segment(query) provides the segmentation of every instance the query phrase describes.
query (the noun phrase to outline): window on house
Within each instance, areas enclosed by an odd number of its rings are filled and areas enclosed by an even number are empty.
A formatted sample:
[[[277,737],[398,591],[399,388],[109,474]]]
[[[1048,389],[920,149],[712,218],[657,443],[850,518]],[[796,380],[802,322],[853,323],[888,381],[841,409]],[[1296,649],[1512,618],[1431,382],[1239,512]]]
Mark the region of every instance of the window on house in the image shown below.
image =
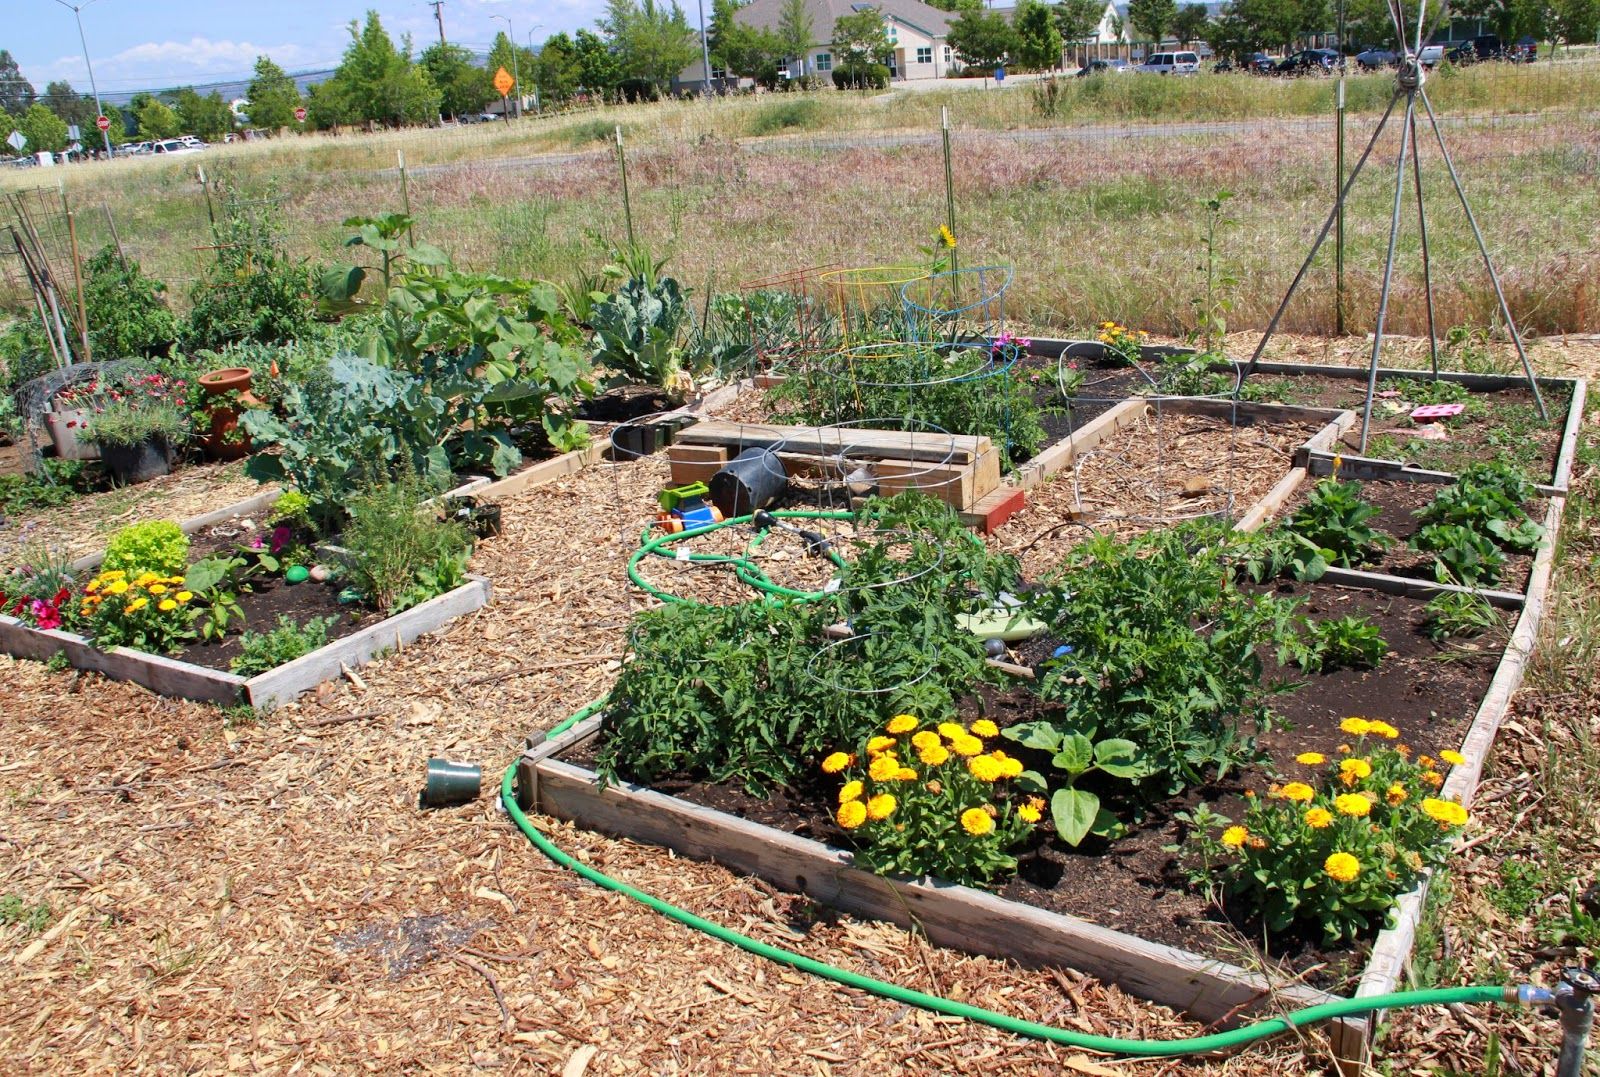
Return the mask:
[[[952,51],[949,45],[943,47],[943,51],[942,54],[944,63],[948,65],[952,59]]]
[[[815,70],[820,73],[832,71],[832,58],[830,53],[818,53],[815,59]]]
[[[886,25],[886,35],[891,42],[897,41],[897,26],[891,22]]]
[[[918,47],[916,51],[916,62],[920,64],[931,64],[933,61],[933,51],[931,46],[927,47]]]
[[[711,72],[711,78],[719,80],[727,78],[728,74],[727,69],[713,65]]]

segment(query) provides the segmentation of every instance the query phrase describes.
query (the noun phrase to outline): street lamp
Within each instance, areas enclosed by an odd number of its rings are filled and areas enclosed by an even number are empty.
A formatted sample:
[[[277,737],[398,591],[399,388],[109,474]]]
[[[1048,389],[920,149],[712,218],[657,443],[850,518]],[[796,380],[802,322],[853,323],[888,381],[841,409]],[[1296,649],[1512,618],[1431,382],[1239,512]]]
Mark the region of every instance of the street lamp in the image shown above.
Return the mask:
[[[95,0],[86,0],[81,4],[75,5],[63,0],[54,1],[71,10],[75,16],[93,95],[95,99],[97,120],[103,111],[91,65],[81,20],[81,10]],[[109,130],[101,131],[108,158],[114,156],[109,139]]]
[[[513,63],[513,79],[516,85],[517,98],[516,109],[516,114],[519,119],[522,115],[521,101],[522,95],[522,85],[520,81],[520,75],[518,69],[518,59],[515,44],[514,29],[511,19],[507,16],[495,14],[492,18],[506,22],[508,29],[508,42],[511,48]]]
[[[537,69],[533,77],[533,91],[536,113],[542,113],[539,91]],[[542,28],[542,24],[535,24],[527,33],[528,46],[530,55],[534,55],[533,38],[534,31]]]

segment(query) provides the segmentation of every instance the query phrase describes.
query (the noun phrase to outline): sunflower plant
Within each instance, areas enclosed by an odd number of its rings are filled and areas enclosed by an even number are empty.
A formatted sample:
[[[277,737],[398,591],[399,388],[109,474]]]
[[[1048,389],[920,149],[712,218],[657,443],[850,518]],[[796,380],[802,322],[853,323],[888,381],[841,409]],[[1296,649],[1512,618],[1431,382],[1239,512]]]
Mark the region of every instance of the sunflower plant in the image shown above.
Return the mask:
[[[1195,827],[1191,840],[1200,855],[1192,880],[1214,882],[1276,934],[1295,926],[1319,930],[1327,943],[1355,938],[1390,910],[1397,896],[1414,887],[1425,870],[1440,863],[1470,817],[1463,805],[1436,796],[1447,768],[1465,762],[1457,752],[1443,751],[1439,760],[1416,756],[1398,740],[1399,730],[1387,723],[1352,717],[1340,724],[1354,743],[1342,745],[1335,759],[1316,752],[1302,752],[1294,761],[1305,777],[1272,786],[1264,797],[1247,794],[1248,806],[1239,823],[1203,807],[1185,818]]]
[[[855,839],[857,865],[881,874],[931,875],[966,885],[982,885],[1016,870],[1015,850],[1041,818],[1045,804],[1040,798],[1015,798],[1012,782],[1023,774],[1023,763],[986,743],[999,735],[999,728],[985,718],[965,726],[949,721],[928,726],[913,715],[896,715],[855,754],[836,752],[822,760],[822,771],[843,778],[834,818]]]
[[[78,612],[84,622],[86,635],[99,647],[124,646],[151,653],[168,653],[176,650],[195,636],[192,627],[197,610],[190,605],[195,595],[184,587],[184,576],[163,576],[149,571],[133,576],[122,570],[109,570],[100,573],[86,585]]]

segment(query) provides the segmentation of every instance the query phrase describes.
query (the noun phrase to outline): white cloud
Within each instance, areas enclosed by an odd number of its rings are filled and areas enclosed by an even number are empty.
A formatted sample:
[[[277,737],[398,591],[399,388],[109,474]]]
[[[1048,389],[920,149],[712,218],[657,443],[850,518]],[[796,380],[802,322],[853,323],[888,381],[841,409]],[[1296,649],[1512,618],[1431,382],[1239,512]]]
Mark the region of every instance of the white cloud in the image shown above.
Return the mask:
[[[103,90],[111,91],[135,85],[167,86],[200,81],[247,77],[258,55],[269,55],[281,66],[292,71],[298,66],[327,58],[312,55],[302,46],[294,44],[261,45],[246,41],[214,40],[198,36],[185,41],[146,42],[123,50],[110,57],[95,57],[95,74]],[[61,58],[46,66],[47,78],[87,82],[81,54]]]

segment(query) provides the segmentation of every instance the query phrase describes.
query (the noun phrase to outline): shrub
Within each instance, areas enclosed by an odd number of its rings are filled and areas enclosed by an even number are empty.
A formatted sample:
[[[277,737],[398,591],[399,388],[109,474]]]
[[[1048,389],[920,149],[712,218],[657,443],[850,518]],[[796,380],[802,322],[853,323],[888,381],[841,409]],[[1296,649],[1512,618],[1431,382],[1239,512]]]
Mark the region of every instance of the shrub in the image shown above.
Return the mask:
[[[121,258],[114,247],[108,245],[91,258],[85,266],[86,276],[84,298],[95,359],[103,360],[165,354],[179,335],[179,323],[162,298],[167,288],[164,283],[144,275],[138,262]]]
[[[165,576],[183,573],[188,563],[190,539],[174,522],[157,520],[130,525],[120,530],[111,538],[101,567],[105,570],[115,570],[134,575],[150,572]]]
[[[1461,805],[1435,797],[1443,777],[1426,756],[1413,760],[1409,751],[1389,743],[1399,732],[1385,723],[1349,717],[1341,727],[1357,740],[1347,753],[1329,761],[1318,753],[1302,753],[1296,763],[1313,769],[1311,780],[1274,785],[1266,796],[1251,796],[1240,824],[1203,808],[1186,817],[1195,827],[1190,840],[1202,860],[1192,877],[1196,883],[1217,884],[1275,935],[1299,924],[1334,944],[1377,926],[1397,896],[1412,888],[1426,867],[1440,864],[1469,816]],[[1443,752],[1444,761],[1455,766],[1465,761],[1455,752]]]
[[[886,89],[890,83],[891,73],[887,66],[874,63],[841,64],[832,71],[833,86],[840,89]]]
[[[230,671],[241,676],[254,676],[285,664],[326,645],[328,629],[336,622],[336,618],[312,618],[303,625],[298,625],[288,616],[280,614],[276,627],[266,633],[244,632],[240,638],[241,653],[230,662]]]
[[[369,488],[351,501],[351,521],[343,532],[344,571],[349,584],[377,608],[391,614],[423,602],[460,583],[471,548],[471,537],[456,523],[440,520],[432,510],[419,506],[426,489],[412,476],[402,476],[400,480]]]
[[[820,102],[814,98],[800,98],[795,100],[775,102],[765,106],[754,114],[749,124],[749,134],[757,136],[768,135],[792,129],[809,129],[820,125],[823,119],[823,110]]]

